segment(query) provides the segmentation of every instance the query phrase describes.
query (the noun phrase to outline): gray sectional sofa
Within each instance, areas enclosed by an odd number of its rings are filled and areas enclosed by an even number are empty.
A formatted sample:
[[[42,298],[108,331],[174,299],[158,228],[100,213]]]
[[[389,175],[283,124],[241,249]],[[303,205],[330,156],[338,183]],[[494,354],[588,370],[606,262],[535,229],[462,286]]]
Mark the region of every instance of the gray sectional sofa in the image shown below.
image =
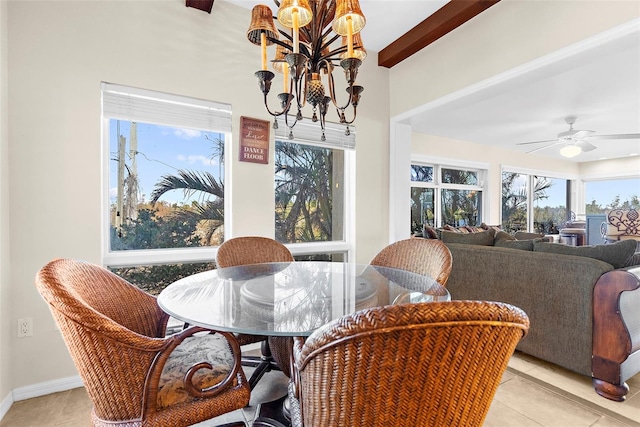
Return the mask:
[[[625,381],[640,371],[640,265],[632,266],[640,257],[630,243],[620,243],[595,247],[570,247],[555,243],[546,243],[539,240],[502,242],[501,247],[487,244],[489,239],[470,235],[466,237],[447,234],[441,237],[452,253],[453,267],[447,286],[453,299],[473,299],[501,301],[521,307],[528,315],[531,322],[529,333],[518,345],[518,350],[592,378],[597,394],[612,400],[623,401],[628,391]],[[498,232],[498,236],[504,237],[505,232]]]

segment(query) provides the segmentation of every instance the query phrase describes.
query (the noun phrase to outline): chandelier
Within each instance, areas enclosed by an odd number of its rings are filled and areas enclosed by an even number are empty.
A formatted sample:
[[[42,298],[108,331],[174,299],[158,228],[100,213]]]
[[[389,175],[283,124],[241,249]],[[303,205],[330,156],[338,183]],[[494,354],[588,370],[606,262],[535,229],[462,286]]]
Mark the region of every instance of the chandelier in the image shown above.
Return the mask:
[[[265,5],[258,5],[253,8],[251,22],[247,35],[249,42],[261,46],[262,69],[255,73],[264,98],[265,109],[274,117],[274,128],[278,128],[277,116],[284,116],[284,123],[289,129],[289,139],[293,139],[293,129],[297,122],[303,119],[302,110],[308,102],[313,109],[312,122],[319,121],[322,132],[321,140],[325,142],[325,116],[331,105],[335,107],[340,123],[346,124],[345,136],[350,134],[349,127],[356,119],[356,110],[364,87],[355,84],[359,66],[367,55],[359,34],[366,21],[357,0],[273,0],[279,7],[276,18],[279,25],[286,29],[277,29],[271,9]],[[280,110],[269,109],[268,97],[275,74],[267,69],[267,46],[276,44],[275,58],[272,62],[275,71],[283,74],[283,91],[277,95]],[[347,94],[341,104],[336,95],[333,71],[337,63],[344,70]],[[345,112],[350,107],[353,113],[349,121]],[[293,115],[292,106],[298,111]]]

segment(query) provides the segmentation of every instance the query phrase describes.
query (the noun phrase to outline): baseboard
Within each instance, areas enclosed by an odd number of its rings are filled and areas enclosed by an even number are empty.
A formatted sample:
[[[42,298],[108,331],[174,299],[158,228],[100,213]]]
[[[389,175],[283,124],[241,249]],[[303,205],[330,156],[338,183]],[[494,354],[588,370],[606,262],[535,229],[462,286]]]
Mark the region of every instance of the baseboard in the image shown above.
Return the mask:
[[[0,420],[2,420],[11,407],[14,402],[42,396],[53,393],[70,390],[76,388],[83,387],[82,379],[78,375],[44,382],[14,389],[4,398],[0,404]]]
[[[77,375],[75,376],[67,377],[26,386],[13,389],[12,395],[13,399],[13,402],[46,395],[57,392],[69,390],[83,386],[81,378]]]
[[[9,410],[13,403],[12,393],[9,393],[2,401],[0,404],[0,420],[4,419],[3,418]]]

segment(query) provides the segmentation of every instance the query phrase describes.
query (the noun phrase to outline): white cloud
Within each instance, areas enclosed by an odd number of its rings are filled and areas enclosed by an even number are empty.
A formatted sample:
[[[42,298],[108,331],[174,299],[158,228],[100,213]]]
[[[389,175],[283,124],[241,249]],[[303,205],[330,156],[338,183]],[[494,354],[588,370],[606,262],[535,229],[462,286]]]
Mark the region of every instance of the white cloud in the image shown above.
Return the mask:
[[[198,130],[188,129],[174,129],[174,135],[180,138],[187,139],[197,138],[201,136],[202,132]]]
[[[178,155],[177,158],[178,161],[185,162],[191,165],[194,164],[199,163],[205,166],[214,166],[217,164],[214,160],[202,155]]]

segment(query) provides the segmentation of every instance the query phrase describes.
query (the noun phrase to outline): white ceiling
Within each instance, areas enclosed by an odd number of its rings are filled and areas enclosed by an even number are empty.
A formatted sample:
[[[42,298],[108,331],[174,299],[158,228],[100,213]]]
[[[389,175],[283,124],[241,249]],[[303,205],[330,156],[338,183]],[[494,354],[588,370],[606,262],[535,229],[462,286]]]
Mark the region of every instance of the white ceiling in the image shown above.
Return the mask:
[[[435,108],[426,105],[407,120],[415,131],[465,141],[470,141],[525,152],[548,144],[515,145],[520,142],[553,140],[559,132],[569,130],[564,118],[572,115],[578,117],[573,129],[594,130],[596,135],[627,134],[640,134],[640,23],[636,21],[622,36],[601,35],[553,54],[494,78],[497,83],[485,82],[475,88],[467,88],[459,94],[452,94],[445,100],[434,102]],[[640,139],[590,140],[598,148],[570,159],[575,162],[625,157],[633,153],[640,156]],[[559,158],[559,145],[538,151],[534,155]]]
[[[544,145],[515,145],[520,142],[553,140],[559,132],[569,130],[564,117],[573,115],[578,117],[573,129],[593,130],[598,135],[640,133],[640,22],[635,21],[627,31],[590,40],[543,58],[518,70],[512,70],[506,74],[419,108],[409,114],[403,122],[410,123],[414,131],[525,152]],[[439,9],[448,0],[359,0],[367,21],[361,36],[368,51],[379,51]],[[578,162],[624,157],[633,153],[640,154],[640,139],[590,140],[598,148],[569,159]],[[250,9],[258,3],[272,5],[274,12],[278,9],[271,0],[224,0]],[[538,151],[533,155],[560,158],[559,145]]]

